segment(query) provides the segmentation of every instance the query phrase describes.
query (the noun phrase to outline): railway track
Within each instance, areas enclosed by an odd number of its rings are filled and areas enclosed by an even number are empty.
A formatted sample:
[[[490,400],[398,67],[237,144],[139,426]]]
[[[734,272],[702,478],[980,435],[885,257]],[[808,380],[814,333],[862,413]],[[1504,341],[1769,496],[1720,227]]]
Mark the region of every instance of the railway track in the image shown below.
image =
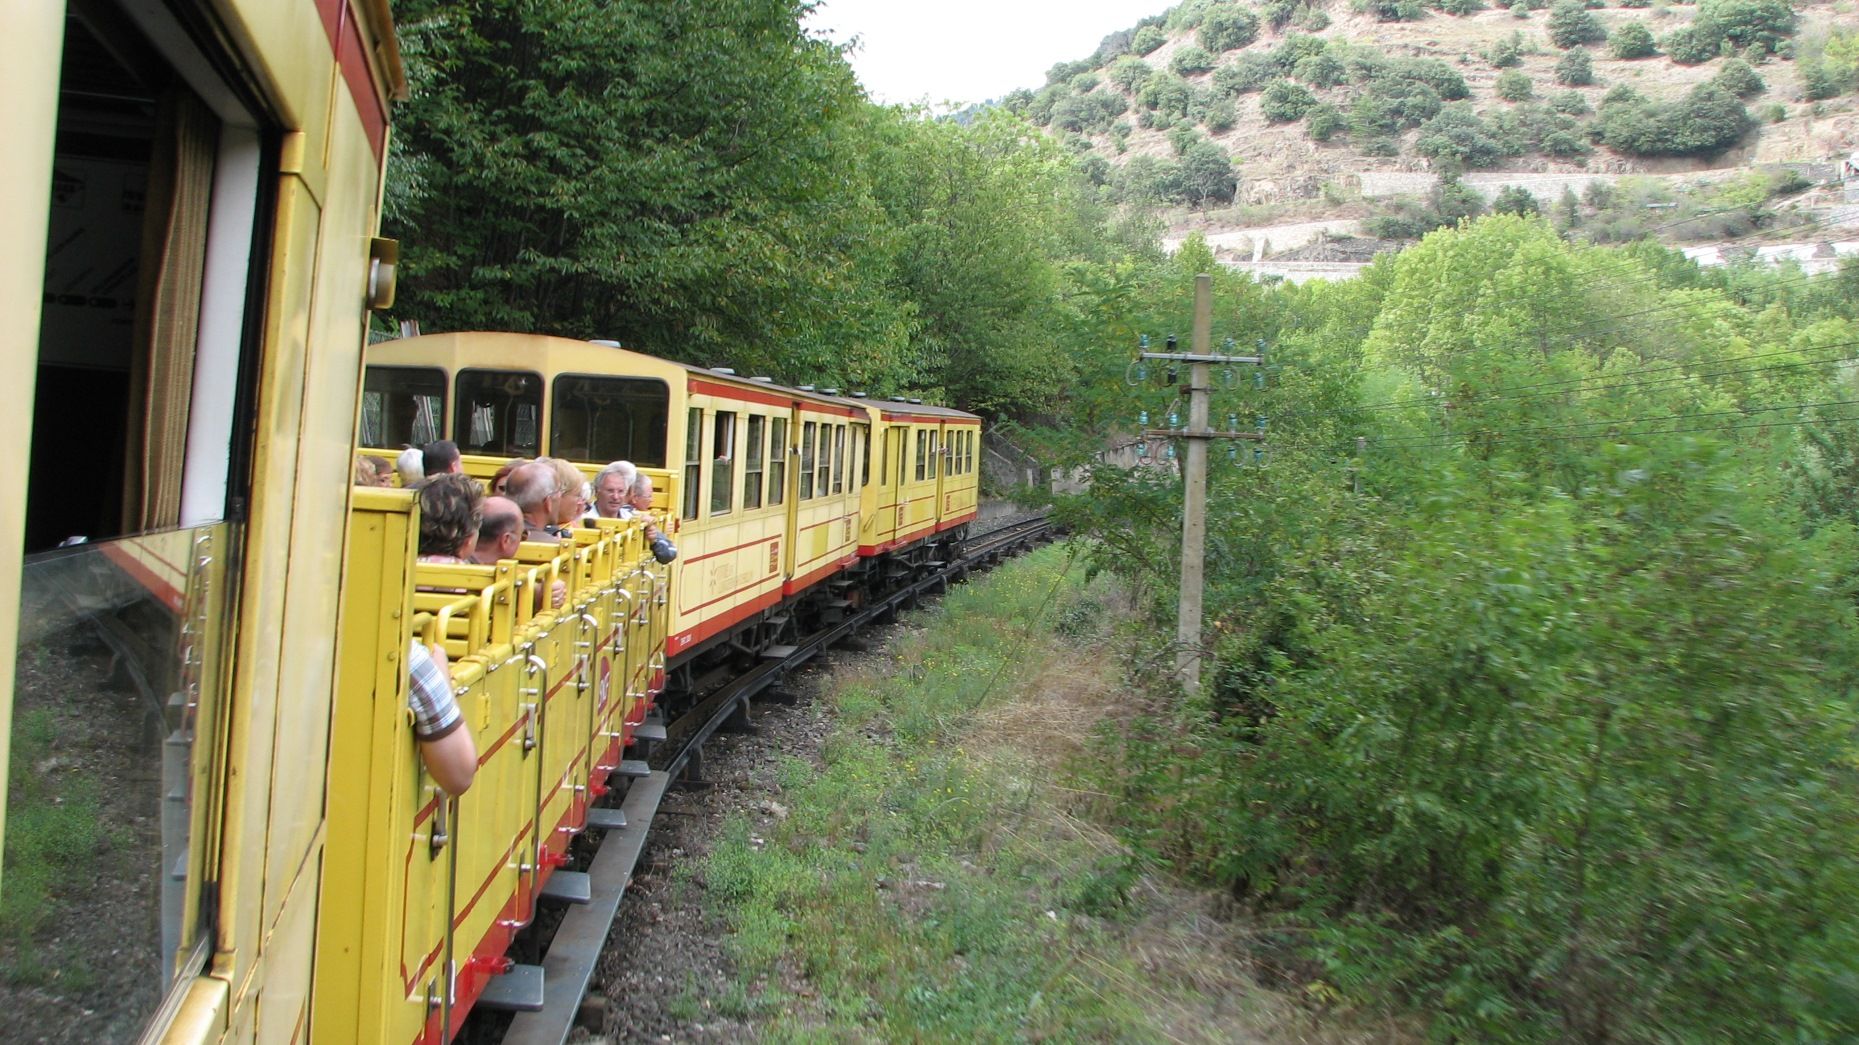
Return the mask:
[[[517,967],[496,982],[497,993],[487,991],[488,1007],[517,1013],[501,1036],[502,1045],[560,1045],[572,1031],[620,903],[648,839],[661,800],[673,785],[703,781],[703,745],[718,730],[749,727],[752,701],[779,690],[786,677],[826,651],[865,630],[892,622],[899,610],[913,608],[926,596],[945,592],[949,584],[1053,538],[1053,526],[1044,514],[1008,522],[964,541],[960,554],[796,643],[769,647],[760,654],[760,662],[707,694],[669,723],[649,723],[641,734],[655,750],[645,759],[623,762],[619,775],[630,779],[618,806],[599,806],[590,812],[589,824],[600,836],[590,840],[586,871],[563,876],[554,898],[571,905],[546,944],[540,965]]]

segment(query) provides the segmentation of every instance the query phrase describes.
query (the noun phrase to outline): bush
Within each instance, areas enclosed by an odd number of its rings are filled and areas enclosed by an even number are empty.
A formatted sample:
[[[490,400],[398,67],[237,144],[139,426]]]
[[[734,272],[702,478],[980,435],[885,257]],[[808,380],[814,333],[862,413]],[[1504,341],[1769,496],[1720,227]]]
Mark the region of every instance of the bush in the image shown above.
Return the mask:
[[[1522,102],[1532,95],[1532,85],[1527,75],[1515,69],[1507,69],[1498,76],[1494,89],[1501,99],[1513,102]]]
[[[1194,97],[1191,85],[1178,77],[1167,74],[1159,74],[1152,77],[1138,93],[1137,100],[1144,108],[1176,118],[1185,116]]]
[[[1803,95],[1806,100],[1817,101],[1833,98],[1842,93],[1842,85],[1823,62],[1799,62],[1798,69],[1803,85]]]
[[[1467,104],[1456,104],[1447,107],[1421,127],[1414,147],[1416,152],[1433,160],[1463,169],[1490,166],[1503,156],[1504,150],[1492,136],[1483,120]]]
[[[1152,52],[1167,42],[1167,35],[1160,29],[1154,26],[1142,26],[1134,35],[1131,41],[1131,50],[1138,55],[1146,55]]]
[[[1181,199],[1191,204],[1202,205],[1212,202],[1230,202],[1236,194],[1237,180],[1229,154],[1216,144],[1200,138],[1182,152],[1179,169]]]
[[[1795,16],[1788,0],[1700,0],[1696,23],[1704,25],[1715,38],[1728,41],[1740,50],[1774,54],[1795,31]]]
[[[1095,72],[1084,72],[1071,78],[1069,85],[1072,90],[1081,94],[1094,90],[1101,83],[1101,77]]]
[[[1214,57],[1205,50],[1189,43],[1178,49],[1171,58],[1169,65],[1170,70],[1181,77],[1208,71],[1214,67]]]
[[[1761,116],[1764,121],[1771,124],[1783,122],[1787,117],[1787,111],[1786,106],[1780,103],[1772,103],[1761,109]]]
[[[1557,48],[1568,49],[1584,44],[1601,42],[1607,39],[1606,30],[1597,18],[1581,4],[1580,0],[1559,0],[1551,7],[1547,27],[1549,39]]]
[[[1267,55],[1256,53],[1246,53],[1233,63],[1216,68],[1211,80],[1213,93],[1217,96],[1231,97],[1259,90],[1278,76],[1279,72],[1275,62]]]
[[[1292,33],[1286,35],[1280,44],[1270,52],[1270,59],[1283,74],[1290,74],[1300,62],[1307,58],[1324,54],[1328,48],[1328,43],[1321,38],[1312,35],[1300,33]]]
[[[1431,59],[1410,59],[1395,64],[1391,69],[1392,75],[1399,79],[1426,85],[1441,99],[1447,101],[1461,100],[1469,97],[1469,88],[1464,79],[1458,72],[1443,62]]]
[[[1573,117],[1585,116],[1591,112],[1591,108],[1582,94],[1574,91],[1567,91],[1556,94],[1550,101],[1550,105],[1553,111]]]
[[[1664,52],[1676,63],[1689,65],[1705,63],[1718,56],[1720,48],[1720,38],[1709,32],[1707,27],[1694,24],[1677,28],[1668,33],[1661,42]]]
[[[1525,20],[1529,18],[1530,8],[1524,0],[1517,0],[1509,9],[1513,17],[1521,20]]]
[[[1593,151],[1586,137],[1569,130],[1554,130],[1544,136],[1539,145],[1541,151],[1551,156],[1562,159],[1575,159],[1587,156]]]
[[[1485,9],[1487,5],[1481,0],[1442,0],[1440,7],[1444,13],[1456,16],[1466,16]]]
[[[1521,32],[1514,32],[1494,43],[1483,55],[1491,66],[1501,69],[1515,67],[1521,64],[1524,47],[1524,42]]]
[[[1554,75],[1557,83],[1566,86],[1585,86],[1593,84],[1592,64],[1589,52],[1584,48],[1577,47],[1570,50],[1556,63]]]
[[[1318,102],[1307,88],[1287,78],[1274,81],[1265,88],[1261,97],[1261,111],[1268,121],[1275,123],[1286,123],[1300,119]]]
[[[1657,52],[1652,32],[1641,22],[1628,22],[1618,27],[1609,38],[1610,51],[1616,59],[1634,60],[1654,56]]]
[[[1308,56],[1299,61],[1292,72],[1293,77],[1314,87],[1329,88],[1345,83],[1347,71],[1343,61],[1326,52],[1321,54]]]
[[[1236,104],[1231,98],[1221,98],[1212,101],[1207,105],[1202,123],[1211,132],[1222,133],[1231,129],[1237,122]]]
[[[1260,25],[1259,18],[1248,8],[1235,5],[1224,5],[1210,10],[1205,14],[1197,33],[1200,45],[1215,54],[1244,47],[1256,40]]]
[[[1536,199],[1528,190],[1520,186],[1505,186],[1498,194],[1491,206],[1492,213],[1524,216],[1540,214],[1540,208]]]
[[[1654,105],[1626,88],[1610,91],[1601,108],[1597,124],[1602,142],[1611,148],[1636,155],[1712,155],[1739,141],[1753,121],[1740,101],[1720,87],[1707,83],[1698,85],[1680,102]]]
[[[1345,127],[1345,121],[1341,110],[1333,104],[1324,103],[1313,106],[1306,114],[1306,127],[1310,138],[1319,142],[1327,142]]]
[[[1128,110],[1128,102],[1123,96],[1114,92],[1094,92],[1063,99],[1052,108],[1050,125],[1058,130],[1088,133],[1103,133],[1108,131],[1117,118]]]
[[[1418,0],[1364,0],[1362,7],[1365,12],[1382,22],[1395,22],[1416,21],[1424,17],[1424,9]]]
[[[1110,82],[1128,92],[1135,93],[1154,75],[1155,71],[1148,63],[1137,57],[1127,55],[1117,58],[1106,73]]]
[[[1731,58],[1725,62],[1712,79],[1713,83],[1738,98],[1747,98],[1766,90],[1766,85],[1750,65],[1740,58]]]

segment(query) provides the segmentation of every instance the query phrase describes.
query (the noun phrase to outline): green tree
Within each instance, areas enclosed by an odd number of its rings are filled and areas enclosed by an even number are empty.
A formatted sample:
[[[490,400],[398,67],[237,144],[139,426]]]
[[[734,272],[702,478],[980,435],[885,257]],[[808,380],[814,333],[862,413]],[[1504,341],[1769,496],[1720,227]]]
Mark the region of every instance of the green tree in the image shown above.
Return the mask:
[[[1195,45],[1189,44],[1178,48],[1170,58],[1169,69],[1180,77],[1209,71],[1214,67],[1214,58],[1209,52]]]
[[[1760,77],[1748,63],[1738,58],[1727,59],[1711,81],[1734,97],[1747,98],[1764,91],[1766,86]]]
[[[1143,26],[1137,30],[1131,42],[1131,49],[1135,54],[1140,56],[1147,55],[1167,42],[1167,36],[1161,29],[1155,26]]]
[[[1583,44],[1603,42],[1607,39],[1607,32],[1598,19],[1582,5],[1581,0],[1558,0],[1550,9],[1547,25],[1548,38],[1555,46],[1566,50]]]
[[[1592,64],[1589,52],[1584,48],[1577,47],[1569,50],[1557,62],[1554,75],[1557,83],[1566,86],[1586,86],[1593,83]]]
[[[1258,37],[1259,17],[1248,8],[1233,4],[1211,8],[1203,17],[1197,33],[1201,45],[1215,54],[1248,46]]]
[[[1500,190],[1491,207],[1492,213],[1525,216],[1537,215],[1541,210],[1536,199],[1528,190],[1518,186],[1508,186]]]
[[[1626,60],[1640,59],[1656,55],[1657,51],[1652,34],[1642,22],[1629,22],[1621,25],[1611,34],[1608,41],[1611,52],[1615,58]]]
[[[1529,77],[1518,70],[1506,69],[1498,76],[1495,86],[1495,91],[1500,98],[1507,101],[1520,102],[1531,97],[1532,87]]]
[[[1262,93],[1260,103],[1262,114],[1272,123],[1284,123],[1299,120],[1316,103],[1316,99],[1308,89],[1288,79],[1280,79],[1269,84]]]

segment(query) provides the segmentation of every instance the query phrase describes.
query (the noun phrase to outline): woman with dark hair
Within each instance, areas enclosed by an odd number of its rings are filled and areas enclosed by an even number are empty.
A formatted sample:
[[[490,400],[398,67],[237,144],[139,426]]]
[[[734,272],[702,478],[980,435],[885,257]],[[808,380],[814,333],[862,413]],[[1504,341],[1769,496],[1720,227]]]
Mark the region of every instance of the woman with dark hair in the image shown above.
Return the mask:
[[[482,515],[483,493],[476,481],[461,473],[443,473],[423,480],[414,487],[419,498],[421,514],[420,520],[419,561],[427,563],[469,563],[476,544]]]

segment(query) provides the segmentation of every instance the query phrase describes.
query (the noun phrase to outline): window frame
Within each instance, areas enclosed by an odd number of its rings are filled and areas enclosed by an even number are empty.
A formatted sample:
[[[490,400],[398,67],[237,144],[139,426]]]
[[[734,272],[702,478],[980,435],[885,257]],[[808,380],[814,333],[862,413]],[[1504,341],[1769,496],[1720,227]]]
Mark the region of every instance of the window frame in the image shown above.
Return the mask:
[[[661,378],[577,372],[563,372],[552,376],[547,389],[549,449],[550,455],[561,456],[557,427],[564,412],[557,400],[558,391],[569,381],[606,381],[656,386],[664,392],[660,406],[664,420],[657,433],[656,442],[647,432],[643,454],[636,436],[631,439],[632,445],[623,449],[604,445],[600,447],[588,446],[588,455],[577,460],[602,462],[618,460],[627,460],[642,468],[667,468],[669,453],[669,424],[672,406],[670,385]],[[656,460],[652,452],[655,444]]]
[[[789,418],[779,416],[770,418],[769,431],[769,446],[766,506],[781,506],[785,501],[785,484],[789,452],[788,442]]]
[[[805,502],[813,499],[815,455],[815,442],[819,425],[817,421],[803,420],[800,447],[800,472],[802,479],[800,485],[799,500]]]
[[[710,518],[730,515],[734,510],[736,443],[738,412],[731,410],[710,410],[707,427],[710,438],[705,462],[710,472],[706,477],[709,490],[708,506]],[[724,445],[717,445],[720,440]]]
[[[768,429],[766,414],[748,413],[745,420],[744,433],[744,461],[742,491],[742,509],[747,512],[763,507],[763,487],[767,457]]]
[[[693,406],[687,408],[687,429],[685,443],[685,459],[683,464],[682,519],[693,520],[699,518],[698,511],[701,506],[702,480],[702,442],[704,431],[704,409]]]

